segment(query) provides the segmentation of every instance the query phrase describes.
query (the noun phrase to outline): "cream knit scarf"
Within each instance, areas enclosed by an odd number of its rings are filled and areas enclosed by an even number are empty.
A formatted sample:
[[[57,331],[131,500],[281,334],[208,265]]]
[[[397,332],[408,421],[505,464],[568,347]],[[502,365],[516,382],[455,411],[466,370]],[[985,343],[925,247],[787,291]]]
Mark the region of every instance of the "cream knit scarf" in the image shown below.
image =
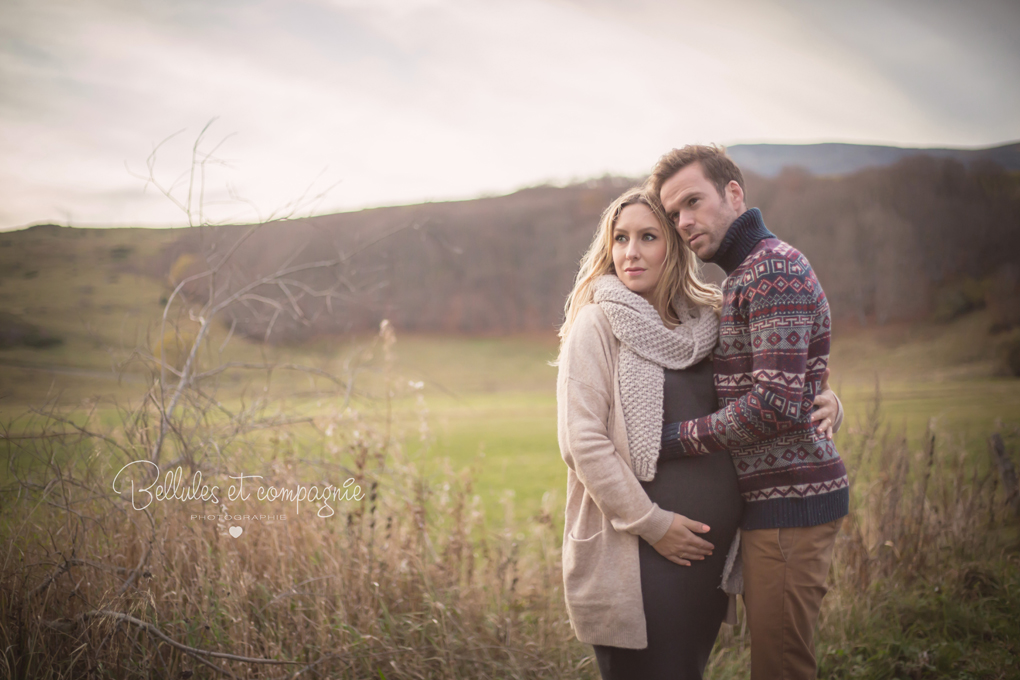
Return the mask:
[[[619,375],[621,397],[633,471],[640,481],[650,481],[654,478],[661,440],[663,412],[664,369],[685,369],[699,362],[711,352],[718,339],[719,319],[711,309],[691,307],[683,298],[673,302],[682,324],[672,330],[668,329],[653,306],[639,295],[631,291],[613,273],[598,277],[594,285],[594,299],[609,319],[614,335],[620,340]]]

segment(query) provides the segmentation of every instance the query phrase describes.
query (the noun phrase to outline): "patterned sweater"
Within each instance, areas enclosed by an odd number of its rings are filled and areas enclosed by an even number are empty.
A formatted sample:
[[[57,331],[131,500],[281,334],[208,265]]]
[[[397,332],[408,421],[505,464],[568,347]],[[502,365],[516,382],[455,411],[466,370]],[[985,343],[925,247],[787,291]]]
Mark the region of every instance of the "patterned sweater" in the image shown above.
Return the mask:
[[[830,314],[826,297],[805,256],[767,230],[756,207],[742,214],[731,226],[713,260],[729,274],[723,285],[724,298],[719,341],[714,357],[715,382],[721,410],[696,420],[668,424],[663,430],[662,454],[700,455],[729,449],[737,472],[739,488],[746,502],[742,529],[818,526],[848,514],[849,490],[846,469],[833,443],[816,432],[810,421],[812,404],[828,361],[830,341]]]

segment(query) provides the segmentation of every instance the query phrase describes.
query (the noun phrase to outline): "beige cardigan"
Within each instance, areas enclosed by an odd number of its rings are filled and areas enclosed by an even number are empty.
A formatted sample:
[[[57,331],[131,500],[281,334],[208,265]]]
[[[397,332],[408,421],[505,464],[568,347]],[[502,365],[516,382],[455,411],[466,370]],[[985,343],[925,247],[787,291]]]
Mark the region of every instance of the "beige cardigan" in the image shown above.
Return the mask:
[[[666,534],[674,515],[651,501],[632,471],[619,389],[618,370],[619,340],[614,336],[608,319],[597,304],[589,304],[580,309],[560,354],[557,388],[558,435],[561,454],[568,467],[567,495],[562,557],[565,599],[571,624],[580,642],[636,649],[647,648],[646,624],[643,610],[638,553],[639,537],[654,544]],[[739,530],[725,564],[726,592],[739,592],[742,588],[737,557]],[[735,622],[735,597],[731,593],[729,622]]]

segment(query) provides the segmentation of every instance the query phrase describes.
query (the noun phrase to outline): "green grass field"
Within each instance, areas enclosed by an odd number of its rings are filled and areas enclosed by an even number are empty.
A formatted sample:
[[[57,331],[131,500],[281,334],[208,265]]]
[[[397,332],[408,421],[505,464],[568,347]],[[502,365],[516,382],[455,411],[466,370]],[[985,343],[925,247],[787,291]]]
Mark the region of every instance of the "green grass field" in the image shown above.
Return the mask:
[[[117,418],[112,403],[128,404],[141,398],[152,379],[131,356],[133,348],[155,348],[168,284],[145,274],[148,263],[174,234],[155,230],[89,230],[45,228],[0,237],[0,314],[38,327],[62,340],[62,344],[43,348],[17,346],[0,349],[0,420],[9,422],[33,408],[56,402],[63,409],[95,409],[97,417],[110,423]],[[507,489],[513,491],[517,515],[534,512],[546,491],[561,495],[566,475],[556,445],[555,390],[557,340],[553,334],[494,338],[403,336],[399,332],[389,375],[399,384],[392,414],[410,452],[438,470],[440,458],[448,458],[454,469],[473,467],[477,490],[489,509],[498,509]],[[981,449],[988,434],[1000,425],[1008,436],[1020,426],[1020,380],[1002,375],[1003,346],[1020,332],[989,335],[987,317],[979,311],[949,324],[899,323],[867,328],[835,326],[830,381],[842,396],[848,415],[842,438],[862,429],[878,388],[885,425],[916,442],[934,416],[938,430],[966,441],[968,448]],[[227,330],[218,326],[203,346],[202,361],[205,368],[223,361],[299,363],[339,373],[352,357],[361,357],[362,371],[357,374],[354,404],[372,409],[382,403],[383,364],[380,347],[371,348],[373,338],[318,338],[302,346],[266,347],[235,336],[224,346]],[[342,400],[324,380],[297,373],[275,373],[268,394],[285,399],[289,409],[308,414],[335,408]],[[227,374],[214,388],[225,403],[260,391],[267,383],[265,372]],[[421,382],[429,434],[427,448],[420,444],[421,412],[410,382]],[[173,315],[185,332],[193,325],[181,307]]]
[[[230,360],[261,364],[299,364],[354,380],[351,394],[322,377],[296,371],[236,370],[202,384],[203,392],[233,414],[258,402],[279,416],[313,421],[247,436],[228,460],[247,475],[295,461],[359,466],[353,441],[365,437],[364,451],[392,465],[393,479],[380,492],[379,527],[361,521],[375,502],[352,506],[346,531],[304,512],[282,532],[246,527],[247,542],[221,544],[223,531],[191,525],[183,509],[159,515],[165,537],[148,595],[163,608],[157,618],[190,643],[261,655],[270,641],[290,655],[342,648],[366,670],[385,657],[422,669],[451,650],[478,665],[461,677],[562,677],[549,668],[572,669],[569,677],[593,677],[589,648],[574,642],[565,625],[557,559],[566,472],[556,442],[556,336],[446,337],[398,335],[388,352],[377,337],[319,338],[298,346],[264,346],[215,327],[198,356],[203,371]],[[999,430],[1013,455],[1020,446],[1020,381],[1003,370],[1006,347],[1018,340],[1020,329],[992,335],[988,313],[979,310],[945,325],[926,322],[860,328],[836,323],[831,361],[831,383],[844,400],[847,418],[837,441],[856,480],[850,523],[844,533],[820,629],[819,650],[824,676],[848,678],[1010,677],[1016,646],[1017,523],[1005,519],[989,474],[988,435]],[[39,431],[52,411],[122,439],[128,411],[153,387],[155,376],[138,357],[155,348],[168,285],[145,273],[146,263],[171,236],[165,232],[45,229],[0,236],[0,433],[13,438]],[[138,564],[136,527],[116,513],[97,513],[88,520],[105,531],[61,532],[71,517],[61,505],[9,503],[7,521],[41,533],[14,536],[20,547],[52,562],[55,536],[105,560]],[[106,492],[116,456],[97,457],[96,438],[56,437],[7,442],[3,486],[18,499],[31,488],[46,497],[53,468],[75,469]],[[69,594],[24,618],[34,637],[11,646],[13,658],[47,668],[47,649],[61,638],[38,621],[57,617]],[[317,583],[307,609],[279,611],[257,642],[241,648],[224,631],[259,626],[265,610],[297,583]],[[747,647],[738,630],[723,629],[708,677],[747,678]],[[403,541],[387,541],[385,588],[354,556],[374,550],[375,530],[388,533],[391,519]],[[199,399],[185,410],[200,440],[227,442],[215,410]],[[511,626],[533,670],[481,671],[505,667],[488,652],[509,647]],[[306,627],[308,613],[331,598],[343,601],[344,624],[335,635],[325,614]],[[204,603],[215,572],[227,583],[248,582],[255,590]],[[208,641],[187,622],[206,613],[232,615],[209,619],[224,638]],[[8,474],[26,474],[23,452],[30,452],[41,484],[23,487]],[[1,344],[15,325],[48,342]],[[185,335],[197,328],[181,304],[171,318]],[[930,426],[937,433],[937,454],[926,458],[923,437]],[[23,589],[22,569],[12,565],[7,594]],[[145,656],[134,641],[123,657],[136,664]],[[474,480],[469,500],[460,492],[465,474]],[[425,560],[416,536],[430,542],[433,557]],[[486,512],[483,520],[473,516],[476,501]],[[880,442],[871,437],[878,412]],[[188,592],[188,604],[176,602],[177,592]],[[103,494],[80,499],[84,509]],[[177,541],[196,542],[178,554]],[[355,517],[363,533],[350,530]]]

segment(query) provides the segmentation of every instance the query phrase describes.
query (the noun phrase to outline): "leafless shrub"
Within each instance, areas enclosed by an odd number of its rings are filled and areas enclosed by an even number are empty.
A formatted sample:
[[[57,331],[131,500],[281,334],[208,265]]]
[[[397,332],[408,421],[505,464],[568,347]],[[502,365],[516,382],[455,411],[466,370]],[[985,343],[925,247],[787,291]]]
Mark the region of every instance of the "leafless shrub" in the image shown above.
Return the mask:
[[[488,525],[470,477],[445,468],[440,476],[425,474],[415,460],[431,448],[423,404],[418,447],[411,456],[391,404],[415,389],[393,373],[394,330],[385,322],[377,339],[350,352],[339,367],[231,360],[223,355],[230,333],[215,354],[207,348],[213,326],[230,306],[242,303],[269,314],[303,318],[302,296],[335,296],[344,285],[342,268],[350,253],[284,266],[266,275],[231,269],[232,257],[257,224],[224,251],[211,248],[183,269],[165,305],[156,342],[134,350],[121,368],[142,364],[149,372],[148,388],[138,400],[122,406],[93,402],[87,411],[63,412],[53,402],[0,425],[5,467],[0,495],[0,532],[4,537],[0,579],[0,674],[11,678],[148,677],[385,677],[389,678],[558,677],[584,657],[572,639],[559,592],[558,542],[550,515],[553,498],[527,535],[511,524]],[[216,151],[202,151],[203,132],[194,144],[192,165],[182,184],[158,185],[150,156],[149,179],[200,228],[204,221],[203,171]],[[228,498],[226,486],[242,474],[260,474],[259,485],[285,490],[334,488],[330,516],[319,516],[317,504]],[[273,375],[284,371],[305,374],[313,384],[317,406],[276,396],[268,388]],[[358,390],[367,372],[380,388],[373,399]],[[173,491],[169,500],[146,502],[159,483]],[[335,276],[331,285],[302,281],[308,273]],[[219,482],[219,494],[181,494]],[[186,286],[202,283],[205,297],[184,296]],[[222,378],[240,374],[248,379],[226,390]],[[274,287],[283,298],[263,294]]]
[[[53,407],[4,425],[8,485],[3,488],[1,518],[6,548],[0,568],[0,664],[15,678],[171,676],[221,674],[230,677],[386,677],[390,678],[559,677],[584,660],[584,650],[572,640],[561,599],[558,539],[552,516],[559,506],[550,496],[525,535],[509,521],[499,528],[487,524],[469,475],[445,468],[439,476],[425,476],[405,446],[385,400],[402,396],[394,376],[384,376],[386,399],[373,409],[334,408],[321,415],[257,430],[239,427],[222,436],[224,420],[205,420],[202,401],[183,400],[175,427],[192,449],[219,449],[216,455],[191,456],[180,466],[202,473],[208,483],[257,469],[261,485],[285,488],[351,481],[361,492],[331,504],[336,515],[320,518],[310,503],[297,512],[283,503],[286,520],[231,520],[224,517],[281,515],[280,502],[218,499],[154,502],[139,511],[122,476],[118,494],[110,486],[120,466],[148,454],[162,412],[150,393],[140,407],[122,410],[119,423],[104,427],[93,414],[61,414]],[[376,345],[383,369],[395,337],[386,327]],[[227,532],[232,525],[244,528],[238,539]],[[139,490],[149,478],[138,475]]]

